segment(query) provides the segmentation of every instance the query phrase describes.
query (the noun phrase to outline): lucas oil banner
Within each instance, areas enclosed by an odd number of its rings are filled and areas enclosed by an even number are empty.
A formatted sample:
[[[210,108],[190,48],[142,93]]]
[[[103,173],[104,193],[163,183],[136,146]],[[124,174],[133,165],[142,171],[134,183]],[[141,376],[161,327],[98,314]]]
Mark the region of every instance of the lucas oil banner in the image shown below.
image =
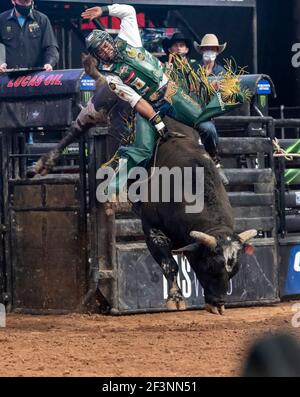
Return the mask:
[[[0,99],[18,98],[20,97],[24,98],[36,96],[43,97],[51,95],[67,95],[79,92],[81,78],[84,74],[84,69],[71,69],[69,70],[57,70],[50,72],[46,72],[44,71],[36,73],[20,75],[17,76],[4,74],[0,78]]]

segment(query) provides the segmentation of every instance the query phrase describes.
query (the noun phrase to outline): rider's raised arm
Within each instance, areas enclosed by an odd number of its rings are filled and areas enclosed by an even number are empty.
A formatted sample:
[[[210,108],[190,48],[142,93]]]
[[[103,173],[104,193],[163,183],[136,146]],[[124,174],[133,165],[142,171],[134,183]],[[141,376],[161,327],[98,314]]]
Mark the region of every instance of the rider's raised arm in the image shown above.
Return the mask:
[[[118,36],[132,46],[137,47],[141,47],[142,45],[141,39],[136,16],[136,12],[133,6],[122,4],[115,4],[105,7],[101,7],[104,11],[102,15],[108,15],[117,17],[121,19],[120,31]]]

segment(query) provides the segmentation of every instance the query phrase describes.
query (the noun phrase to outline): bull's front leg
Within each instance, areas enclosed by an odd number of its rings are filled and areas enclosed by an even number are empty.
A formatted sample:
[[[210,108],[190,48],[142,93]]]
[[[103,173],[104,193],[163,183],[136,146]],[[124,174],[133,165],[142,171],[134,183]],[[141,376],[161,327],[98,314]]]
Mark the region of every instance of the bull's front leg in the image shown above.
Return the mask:
[[[163,273],[166,278],[168,287],[168,297],[166,305],[168,310],[186,310],[186,304],[182,294],[182,292],[178,285],[177,280],[178,272],[179,270],[178,265],[172,255],[171,248],[171,241],[161,230],[153,228],[149,228],[146,232],[145,227],[144,229],[146,236],[146,242],[149,250],[152,255],[156,261],[162,269]]]

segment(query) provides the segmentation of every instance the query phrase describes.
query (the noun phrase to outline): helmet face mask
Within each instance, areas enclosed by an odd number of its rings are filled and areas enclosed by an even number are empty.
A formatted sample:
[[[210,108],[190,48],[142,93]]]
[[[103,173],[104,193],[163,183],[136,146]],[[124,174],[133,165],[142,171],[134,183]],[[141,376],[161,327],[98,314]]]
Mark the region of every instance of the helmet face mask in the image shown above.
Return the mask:
[[[118,56],[118,52],[115,43],[113,39],[107,32],[99,30],[94,30],[86,39],[86,43],[88,51],[99,61],[104,62],[113,62]]]
[[[102,42],[104,43],[99,44],[95,50],[94,49],[93,54],[99,61],[108,62],[113,61],[113,60],[115,56],[116,49],[110,42],[106,41]]]

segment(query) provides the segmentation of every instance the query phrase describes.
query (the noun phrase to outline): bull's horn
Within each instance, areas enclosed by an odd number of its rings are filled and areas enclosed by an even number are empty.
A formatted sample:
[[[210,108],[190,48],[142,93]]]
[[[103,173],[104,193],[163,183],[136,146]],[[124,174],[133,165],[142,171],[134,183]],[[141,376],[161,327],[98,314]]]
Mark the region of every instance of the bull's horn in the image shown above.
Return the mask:
[[[249,230],[243,232],[239,234],[239,237],[242,243],[243,243],[256,236],[257,234],[257,230],[253,229]]]
[[[198,241],[202,244],[203,244],[212,249],[214,249],[217,245],[217,241],[215,237],[201,232],[196,231],[192,231],[191,233],[190,231],[190,236]]]

